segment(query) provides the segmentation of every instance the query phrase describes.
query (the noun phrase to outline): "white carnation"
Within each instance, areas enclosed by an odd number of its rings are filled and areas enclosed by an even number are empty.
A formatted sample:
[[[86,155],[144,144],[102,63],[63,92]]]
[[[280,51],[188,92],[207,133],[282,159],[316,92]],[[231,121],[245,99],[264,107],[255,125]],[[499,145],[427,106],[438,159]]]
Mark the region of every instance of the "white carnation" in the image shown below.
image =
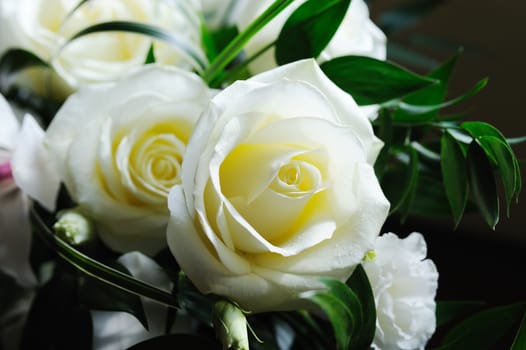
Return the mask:
[[[433,262],[426,258],[427,250],[425,241],[421,233],[412,233],[406,239],[401,239],[392,233],[387,233],[377,239],[375,250],[376,256],[374,260],[366,262],[364,266],[373,289],[377,310],[377,319],[376,332],[373,344],[374,349],[391,350],[404,350],[423,349],[426,343],[434,332],[436,326],[435,305],[435,298],[438,282],[438,272]]]

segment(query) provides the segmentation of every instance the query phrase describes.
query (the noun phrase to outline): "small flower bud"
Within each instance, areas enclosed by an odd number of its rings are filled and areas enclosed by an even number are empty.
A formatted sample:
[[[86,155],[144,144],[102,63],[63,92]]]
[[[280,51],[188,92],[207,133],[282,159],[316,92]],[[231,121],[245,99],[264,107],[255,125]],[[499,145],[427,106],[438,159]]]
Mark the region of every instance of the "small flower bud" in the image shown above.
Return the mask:
[[[223,345],[223,350],[248,350],[249,348],[247,325],[246,317],[241,309],[234,304],[226,301],[219,301],[214,305],[213,318],[214,327],[216,332],[216,336],[219,338]]]
[[[53,227],[58,236],[73,245],[78,245],[89,241],[93,239],[95,231],[91,220],[86,217],[80,209],[76,208],[64,210],[58,213],[58,220]]]

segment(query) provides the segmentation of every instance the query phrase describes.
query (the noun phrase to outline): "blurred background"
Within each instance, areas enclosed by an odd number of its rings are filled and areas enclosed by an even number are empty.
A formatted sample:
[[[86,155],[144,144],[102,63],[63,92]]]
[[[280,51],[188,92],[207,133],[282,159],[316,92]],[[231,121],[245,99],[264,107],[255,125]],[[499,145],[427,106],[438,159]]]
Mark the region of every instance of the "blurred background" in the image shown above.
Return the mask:
[[[495,1],[491,0],[374,0],[368,1],[373,19],[389,35],[388,58],[402,65],[425,74],[440,62],[452,56],[461,45],[465,50],[458,63],[451,82],[450,96],[456,96],[466,91],[482,78],[489,77],[489,84],[480,94],[457,108],[459,112],[467,113],[467,119],[485,121],[497,127],[508,137],[526,136],[526,117],[525,113],[526,91],[523,84],[526,80],[526,25],[526,0]],[[491,303],[507,303],[526,299],[526,287],[523,280],[526,275],[526,192],[523,189],[519,204],[511,207],[510,218],[506,217],[503,203],[501,203],[501,217],[495,231],[491,230],[480,215],[466,215],[457,230],[453,230],[452,219],[435,220],[412,218],[402,226],[395,217],[387,223],[387,229],[403,234],[418,231],[424,233],[428,242],[429,255],[435,262],[441,275],[438,294],[440,299],[460,299],[485,300]],[[519,159],[526,159],[526,143],[513,147]],[[522,182],[526,183],[526,166],[522,166]]]

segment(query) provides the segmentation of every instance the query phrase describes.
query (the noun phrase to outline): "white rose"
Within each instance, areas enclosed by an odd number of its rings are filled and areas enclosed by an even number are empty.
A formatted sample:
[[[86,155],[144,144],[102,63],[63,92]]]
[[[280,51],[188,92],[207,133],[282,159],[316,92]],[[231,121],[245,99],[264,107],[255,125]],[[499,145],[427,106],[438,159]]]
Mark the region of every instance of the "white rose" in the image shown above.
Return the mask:
[[[180,167],[186,145],[198,117],[210,100],[210,91],[197,75],[178,69],[147,67],[120,81],[82,89],[68,99],[59,111],[47,130],[46,141],[53,163],[58,170],[70,194],[83,210],[94,219],[102,239],[110,248],[121,252],[136,250],[152,255],[166,245],[165,238],[165,229],[168,218],[167,197],[169,189],[180,181]]]
[[[331,40],[319,57],[319,61],[325,61],[339,56],[352,55],[367,56],[382,60],[386,59],[386,36],[370,19],[367,4],[362,0],[352,0],[347,12],[340,26]],[[269,23],[248,42],[245,47],[246,54],[250,57],[277,39],[282,27],[288,18],[306,0],[295,1]],[[265,0],[261,1],[244,1],[237,12],[237,23],[240,30],[244,29],[266,9],[272,4],[273,0]],[[259,73],[277,66],[274,56],[276,50],[272,47],[250,64],[251,73]]]
[[[175,186],[168,197],[171,216],[167,231],[169,247],[185,272],[201,292],[223,295],[239,303],[244,308],[254,311],[293,309],[301,292],[322,287],[316,277],[329,276],[345,280],[372,246],[387,215],[389,205],[380,188],[372,167],[382,144],[374,135],[370,123],[363,115],[352,98],[333,84],[322,72],[314,60],[303,60],[265,73],[246,81],[238,81],[215,96],[207,112],[203,114],[188,146],[182,172],[182,186]]]
[[[438,284],[438,273],[433,261],[425,259],[427,252],[426,244],[422,235],[418,233],[412,233],[406,239],[401,239],[391,232],[379,237],[376,243],[375,250],[376,256],[374,260],[365,262],[364,267],[373,289],[377,310],[377,321],[376,332],[373,344],[375,349],[388,350],[407,350],[424,349],[425,345],[435,330],[436,324],[435,307],[435,297]]]
[[[132,21],[154,25],[170,31],[188,45],[200,50],[200,37],[199,20],[195,10],[186,5],[163,0],[92,0],[85,3],[72,13],[81,0],[10,0],[6,0],[1,4],[3,16],[0,27],[0,32],[6,32],[6,38],[9,47],[21,47],[31,51],[46,60],[53,58],[66,40],[84,28],[99,23],[110,21]],[[71,42],[58,55],[54,61],[54,67],[63,79],[75,89],[80,84],[112,80],[116,79],[144,63],[153,40],[149,36],[120,32],[105,32],[89,35]],[[172,45],[155,40],[154,49],[157,62],[184,67],[191,67],[184,55]]]

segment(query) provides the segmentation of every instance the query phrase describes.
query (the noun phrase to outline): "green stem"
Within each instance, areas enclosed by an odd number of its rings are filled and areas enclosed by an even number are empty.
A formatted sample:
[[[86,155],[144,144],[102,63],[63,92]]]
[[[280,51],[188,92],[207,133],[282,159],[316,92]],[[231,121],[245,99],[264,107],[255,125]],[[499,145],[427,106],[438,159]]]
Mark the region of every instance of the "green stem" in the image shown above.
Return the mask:
[[[220,53],[206,70],[201,74],[204,81],[210,84],[221,71],[223,69],[228,65],[243,48],[246,43],[262,28],[294,1],[292,0],[277,0],[244,30],[236,36],[228,46],[224,49]]]
[[[74,248],[68,244],[50,230],[35,209],[31,209],[31,215],[38,227],[36,231],[43,240],[47,244],[63,259],[79,270],[103,282],[133,294],[145,297],[164,305],[174,308],[178,308],[178,304],[176,298],[167,292],[130,276],[122,272],[105,265],[93,259]]]

